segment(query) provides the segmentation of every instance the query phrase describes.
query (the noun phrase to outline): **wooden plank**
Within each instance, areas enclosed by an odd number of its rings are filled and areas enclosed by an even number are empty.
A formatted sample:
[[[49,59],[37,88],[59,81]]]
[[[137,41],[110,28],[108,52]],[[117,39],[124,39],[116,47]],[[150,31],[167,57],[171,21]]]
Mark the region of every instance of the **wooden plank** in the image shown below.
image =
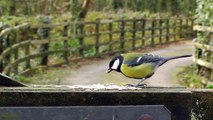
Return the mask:
[[[193,60],[194,62],[200,65],[208,68],[213,70],[213,63],[207,62],[203,60],[199,59],[198,59],[194,57]]]
[[[64,23],[60,23],[48,24],[40,24],[34,25],[30,25],[30,28],[34,29],[43,28],[53,28],[61,26],[65,26],[70,24],[74,24],[74,22],[69,22],[71,23],[65,22]]]
[[[11,47],[6,49],[7,50],[4,50],[0,56],[0,60],[1,62],[4,58],[5,59],[6,56],[10,54],[10,53],[18,48],[26,46],[31,43],[29,42],[31,41],[25,41],[21,42],[12,46]]]
[[[52,38],[44,39],[34,39],[30,40],[31,42],[31,44],[38,45],[47,43],[51,42],[64,41],[65,41],[72,38],[72,37],[63,36],[63,37]]]
[[[7,28],[1,31],[0,36],[1,37],[8,34],[12,31],[16,31],[21,29],[25,29],[25,28],[29,27],[29,23],[23,23],[23,24],[13,27]]]
[[[213,27],[205,26],[196,25],[192,28],[197,31],[209,32],[213,32]]]
[[[196,42],[194,43],[195,47],[203,49],[208,50],[213,52],[213,46],[205,44],[201,44],[201,43]]]
[[[162,105],[166,106],[168,110],[172,112],[172,120],[190,120],[192,105],[191,106],[192,98],[191,91],[184,88],[150,88],[148,87],[143,89],[137,90],[132,90],[124,89],[119,91],[118,89],[110,90],[93,90],[87,91],[84,89],[72,89],[71,86],[62,86],[60,87],[48,86],[37,87],[19,88],[8,89],[4,89],[0,90],[0,106],[10,107],[29,106],[119,106],[134,105],[132,106],[139,105]],[[90,99],[93,98],[93,100]]]

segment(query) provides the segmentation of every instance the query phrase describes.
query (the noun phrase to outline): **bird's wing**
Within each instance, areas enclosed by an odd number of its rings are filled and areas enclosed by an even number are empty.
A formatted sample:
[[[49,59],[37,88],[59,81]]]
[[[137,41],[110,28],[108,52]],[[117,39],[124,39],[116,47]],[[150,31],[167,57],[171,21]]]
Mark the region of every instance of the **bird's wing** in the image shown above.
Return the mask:
[[[129,66],[133,66],[131,67],[136,66],[146,63],[153,63],[151,64],[159,66],[166,62],[166,59],[162,57],[157,55],[147,54],[142,54],[144,55],[137,56],[131,59],[124,61],[124,65],[125,64]]]

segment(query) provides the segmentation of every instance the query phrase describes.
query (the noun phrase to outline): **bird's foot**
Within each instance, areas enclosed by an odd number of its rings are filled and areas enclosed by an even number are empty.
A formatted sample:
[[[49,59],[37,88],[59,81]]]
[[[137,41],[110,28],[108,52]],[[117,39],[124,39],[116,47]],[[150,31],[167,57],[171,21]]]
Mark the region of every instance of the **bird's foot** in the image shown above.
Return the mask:
[[[147,84],[139,84],[137,85],[136,86],[136,87],[141,88],[143,88],[147,86]]]
[[[143,88],[147,86],[146,84],[139,84],[135,85],[131,84],[127,84],[124,86],[130,87]]]

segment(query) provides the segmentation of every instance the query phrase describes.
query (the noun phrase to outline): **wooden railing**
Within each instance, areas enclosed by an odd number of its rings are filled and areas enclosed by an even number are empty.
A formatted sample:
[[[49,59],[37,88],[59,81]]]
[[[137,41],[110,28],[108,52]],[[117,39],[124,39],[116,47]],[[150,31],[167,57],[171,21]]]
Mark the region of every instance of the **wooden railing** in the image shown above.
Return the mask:
[[[97,19],[96,21],[84,22],[65,22],[57,24],[44,24],[36,25],[27,23],[23,24],[13,27],[5,29],[0,33],[0,72],[11,75],[18,74],[35,67],[42,65],[51,65],[63,62],[67,62],[74,59],[78,59],[84,57],[98,56],[106,54],[111,54],[119,52],[124,52],[140,48],[151,47],[156,45],[168,43],[185,39],[190,37],[193,33],[192,27],[193,25],[193,20],[189,18],[183,18],[149,19],[144,18],[138,19],[135,18],[126,20],[122,19],[118,20],[103,20]]]
[[[213,80],[213,48],[213,27],[203,26],[196,25],[198,26],[194,26],[194,30],[201,34],[206,34],[205,38],[201,38],[203,39],[201,41],[198,34],[198,37],[193,41],[195,41],[194,44],[195,47],[194,62],[200,67],[198,68],[200,72],[198,73],[203,74],[200,76],[204,76],[208,78],[209,79]],[[203,72],[204,71],[206,72]]]

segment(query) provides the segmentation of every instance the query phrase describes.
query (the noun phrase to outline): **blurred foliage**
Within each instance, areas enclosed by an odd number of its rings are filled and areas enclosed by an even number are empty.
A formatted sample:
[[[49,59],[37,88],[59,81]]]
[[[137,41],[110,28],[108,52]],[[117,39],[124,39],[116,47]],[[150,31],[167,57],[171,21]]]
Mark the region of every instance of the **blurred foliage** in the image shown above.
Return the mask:
[[[126,10],[142,12],[147,11],[151,13],[160,13],[158,12],[165,13],[169,13],[172,15],[180,15],[178,14],[190,15],[194,14],[194,11],[196,7],[196,0],[91,0],[90,11],[115,11]],[[0,15],[14,15],[18,16],[27,15],[36,15],[43,14],[47,15],[54,14],[59,14],[70,13],[70,12],[75,15],[72,16],[77,16],[74,14],[78,14],[78,10],[80,6],[83,2],[83,0],[0,0]],[[210,1],[212,0],[207,0]]]
[[[213,26],[213,1],[211,0],[197,0],[197,2],[198,6],[197,6],[195,18],[196,18],[196,23],[201,25],[208,26]]]
[[[191,65],[186,67],[177,74],[178,79],[182,85],[187,87],[194,88],[209,88],[213,89],[213,82],[212,82],[207,79],[203,77],[200,77],[197,73],[199,72],[196,69],[196,65]]]
[[[83,56],[86,57],[91,57],[95,55],[96,53],[94,49],[90,48],[91,49],[87,49],[83,51]]]

